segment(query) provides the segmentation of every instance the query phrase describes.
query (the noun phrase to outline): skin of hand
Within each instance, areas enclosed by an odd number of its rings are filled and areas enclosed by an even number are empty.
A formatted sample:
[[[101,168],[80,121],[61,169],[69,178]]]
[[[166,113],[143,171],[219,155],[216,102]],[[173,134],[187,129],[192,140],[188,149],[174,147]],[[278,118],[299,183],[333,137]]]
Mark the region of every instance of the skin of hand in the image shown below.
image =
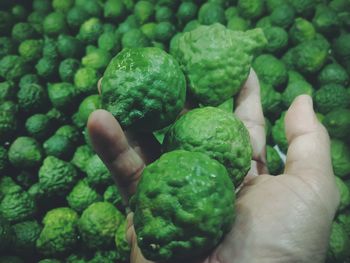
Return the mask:
[[[339,203],[339,193],[336,186],[330,156],[330,141],[327,131],[317,119],[313,110],[312,99],[306,95],[302,95],[296,98],[288,110],[285,119],[285,129],[289,145],[284,173],[277,176],[268,175],[265,163],[265,138],[264,119],[261,106],[259,82],[255,73],[252,70],[238,97],[235,113],[244,123],[250,134],[253,151],[252,167],[237,193],[236,208],[236,219],[231,231],[206,259],[198,259],[197,263],[237,263],[312,262],[317,263],[325,260],[332,221]],[[151,135],[142,135],[132,136],[125,134],[119,124],[111,114],[103,110],[97,110],[91,114],[88,123],[88,128],[94,148],[97,153],[107,166],[120,190],[125,202],[135,192],[137,183],[146,164],[155,160],[160,153],[160,147]],[[127,238],[131,246],[131,263],[153,263],[144,258],[137,246],[136,237],[132,222],[132,213],[128,215],[129,223],[127,233]]]

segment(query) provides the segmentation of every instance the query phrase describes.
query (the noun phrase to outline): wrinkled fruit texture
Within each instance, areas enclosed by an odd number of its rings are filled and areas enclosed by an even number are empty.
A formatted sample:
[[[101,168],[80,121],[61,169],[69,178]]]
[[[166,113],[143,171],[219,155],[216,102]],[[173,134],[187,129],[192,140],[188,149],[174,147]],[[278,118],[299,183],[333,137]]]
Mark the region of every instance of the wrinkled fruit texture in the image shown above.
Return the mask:
[[[144,170],[136,192],[131,201],[131,207],[134,212],[134,224],[137,236],[137,242],[144,256],[149,260],[181,262],[189,257],[197,257],[208,252],[215,247],[230,229],[234,219],[234,204],[235,198],[233,185],[224,166],[202,153],[179,150],[166,153],[158,160],[148,166]]]
[[[185,114],[176,121],[167,132],[164,143],[164,151],[170,151],[180,149],[189,151],[202,152],[215,159],[225,166],[236,188],[240,184],[250,168],[252,156],[252,149],[249,134],[243,123],[231,113],[222,110],[214,107],[205,107],[192,110]]]
[[[265,47],[267,41],[261,28],[244,32],[238,31],[231,31],[224,26],[218,23],[208,26],[200,26],[194,30],[185,33],[181,35],[173,48],[175,58],[178,60],[185,73],[190,91],[199,102],[205,105],[216,106],[223,102],[237,93],[242,85],[248,77],[251,64],[255,52]]]
[[[176,60],[170,55],[158,48],[134,48],[130,49],[126,48],[112,59],[105,72],[101,83],[102,91],[102,107],[109,111],[116,117],[123,127],[151,131],[163,128],[173,122],[182,109],[184,105],[186,93],[186,87],[185,78]]]

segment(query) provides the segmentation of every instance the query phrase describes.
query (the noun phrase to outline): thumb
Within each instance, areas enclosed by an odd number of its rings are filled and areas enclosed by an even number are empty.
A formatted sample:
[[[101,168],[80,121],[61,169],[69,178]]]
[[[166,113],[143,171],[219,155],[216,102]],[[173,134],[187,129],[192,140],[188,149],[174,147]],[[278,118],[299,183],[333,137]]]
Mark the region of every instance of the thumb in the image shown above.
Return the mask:
[[[294,176],[299,177],[311,187],[316,193],[320,193],[320,197],[327,206],[331,214],[334,214],[339,202],[339,194],[335,183],[335,179],[332,168],[330,148],[330,140],[326,129],[318,120],[313,109],[313,103],[311,97],[307,95],[301,95],[296,98],[287,112],[285,119],[285,126],[287,139],[289,145],[285,169],[285,173]]]
[[[127,217],[128,226],[126,236],[126,238],[128,242],[131,249],[130,262],[131,263],[155,263],[145,259],[142,254],[140,249],[137,244],[137,239],[135,231],[133,224],[133,213],[129,213]]]

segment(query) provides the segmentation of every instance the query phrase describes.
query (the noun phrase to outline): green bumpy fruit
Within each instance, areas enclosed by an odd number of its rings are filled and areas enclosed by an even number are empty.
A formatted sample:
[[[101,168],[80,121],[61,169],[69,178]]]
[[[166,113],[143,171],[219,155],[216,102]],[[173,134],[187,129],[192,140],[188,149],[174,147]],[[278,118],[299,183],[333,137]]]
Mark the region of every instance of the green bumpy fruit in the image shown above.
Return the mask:
[[[104,17],[107,18],[111,18],[117,20],[121,18],[126,12],[126,8],[123,0],[107,0],[104,4]]]
[[[282,112],[282,113],[279,119],[278,118],[272,128],[272,135],[274,143],[276,143],[281,151],[284,153],[286,153],[288,148],[288,142],[286,137],[285,130],[284,120],[286,112]]]
[[[66,19],[68,24],[70,28],[75,30],[79,28],[89,17],[88,13],[84,10],[83,9],[76,6],[72,7],[67,13]]]
[[[16,132],[18,126],[17,111],[17,105],[15,104],[11,101],[6,101],[2,103],[0,103],[0,142],[3,142],[12,138]]]
[[[348,138],[348,134],[350,129],[350,110],[348,109],[335,109],[330,112],[326,115],[325,116],[323,123],[327,129],[328,132],[332,138],[335,137],[333,138],[343,139]]]
[[[19,45],[18,52],[22,57],[26,59],[26,61],[33,61],[39,59],[41,56],[43,44],[43,41],[41,40],[29,39],[24,41]]]
[[[74,187],[67,197],[66,198],[68,203],[71,208],[80,213],[90,205],[95,202],[103,200],[102,199],[102,198],[94,189],[90,187],[86,181],[87,180],[80,180]]]
[[[275,175],[276,175],[280,174],[283,170],[284,165],[282,160],[276,149],[268,145],[266,147],[266,152],[267,166],[270,174]]]
[[[108,64],[111,59],[111,56],[109,52],[102,49],[96,48],[91,48],[87,53],[81,60],[83,66],[88,67],[90,67],[97,70],[104,70]]]
[[[55,133],[56,135],[60,135],[66,137],[73,145],[74,146],[79,142],[81,135],[80,130],[79,132],[78,128],[73,125],[70,125],[66,124],[57,129]]]
[[[134,13],[137,20],[141,24],[143,24],[151,19],[154,14],[154,6],[151,2],[147,1],[137,1],[137,2],[134,7]]]
[[[78,176],[77,172],[72,164],[69,163],[52,156],[49,156],[44,159],[43,164],[39,170],[39,182],[41,187],[45,192],[48,196],[57,195],[65,195],[71,188],[74,184]]]
[[[68,263],[86,263],[90,262],[83,253],[79,252],[76,254],[72,254],[65,258],[65,262]],[[41,263],[40,261],[39,263]]]
[[[17,42],[21,42],[27,39],[35,38],[37,36],[34,26],[29,23],[24,22],[20,22],[20,23],[15,24],[12,29],[12,39]]]
[[[280,52],[285,49],[288,45],[288,34],[285,29],[281,28],[283,27],[269,26],[271,27],[267,27],[263,28],[265,36],[268,42],[266,49],[267,52],[275,54]]]
[[[112,182],[112,178],[109,171],[103,162],[96,153],[87,161],[85,169],[87,176],[87,182],[93,186],[98,186],[105,185]]]
[[[329,55],[330,44],[328,42],[322,35],[317,35],[314,39],[303,42],[296,46],[295,48],[291,49],[293,58],[292,59],[294,65],[300,72],[308,74],[310,73],[314,73],[321,69],[326,61]]]
[[[249,29],[250,24],[248,20],[245,20],[245,19],[238,16],[237,16],[230,19],[227,24],[227,28],[231,30],[240,31],[245,31]]]
[[[17,253],[21,253],[25,254],[32,253],[35,249],[35,243],[39,236],[41,231],[41,227],[38,223],[38,222],[34,220],[32,221],[26,221],[18,223],[14,225],[13,224],[14,235],[15,233],[14,249]]]
[[[37,210],[35,201],[27,192],[22,190],[13,188],[14,190],[6,194],[0,203],[0,216],[3,216],[7,220],[12,223],[20,222],[30,218],[34,216]]]
[[[37,84],[40,85],[40,81],[38,75],[33,74],[29,73],[30,74],[26,74],[21,77],[19,81],[19,85],[18,83],[19,88],[21,88],[27,85],[33,84]]]
[[[192,20],[188,22],[185,26],[183,30],[183,32],[188,32],[193,30],[197,28],[201,25],[198,20]],[[177,34],[182,34],[180,33],[179,33]]]
[[[209,3],[204,3],[200,8],[198,14],[198,20],[201,24],[206,25],[210,25],[216,23],[226,24],[225,23],[225,17],[224,12],[225,12],[223,8],[220,4],[212,2],[207,2]]]
[[[350,189],[345,183],[342,179],[336,176],[335,179],[338,190],[340,194],[340,203],[338,207],[338,211],[346,209],[350,204]]]
[[[340,28],[340,21],[337,15],[337,12],[325,4],[318,4],[316,8],[315,14],[312,21],[317,31],[325,35],[337,35]]]
[[[121,261],[118,261],[118,251],[111,249],[113,250],[100,250],[96,251],[92,259],[87,262],[92,263],[101,263],[99,262],[108,263],[113,263],[117,262],[119,263]]]
[[[73,6],[74,2],[74,0],[53,0],[52,2],[52,6],[55,11],[60,11],[64,13],[65,13]]]
[[[25,127],[28,133],[33,137],[38,140],[41,140],[49,136],[52,131],[52,119],[47,116],[48,115],[42,114],[34,114],[26,120],[25,125]]]
[[[99,18],[95,17],[92,17],[85,21],[80,27],[79,33],[78,33],[77,37],[85,43],[90,44],[94,44],[98,39],[100,35],[103,31],[103,27],[102,23]]]
[[[161,22],[157,24],[156,23],[155,32],[155,40],[159,41],[163,43],[167,43],[172,37],[176,32],[174,25],[172,23],[165,21],[167,22]]]
[[[172,51],[175,57],[179,62],[188,80],[188,86],[195,99],[205,105],[217,106],[237,93],[242,85],[248,77],[252,59],[255,52],[266,45],[267,41],[263,33],[262,29],[255,29],[244,32],[238,31],[232,31],[219,24],[214,24],[210,26],[200,26],[191,31],[181,34],[175,43],[173,43]]]
[[[2,36],[0,38],[0,44],[1,48],[0,53],[0,58],[4,57],[6,55],[13,53],[15,49],[13,41],[10,37]]]
[[[258,20],[255,26],[258,28],[264,28],[273,26],[270,16],[266,16]]]
[[[108,110],[116,117],[123,127],[151,131],[163,128],[173,122],[184,106],[186,91],[185,78],[178,64],[175,59],[160,49],[156,48],[135,48],[131,49],[125,49],[112,59],[104,74],[101,85],[102,89],[102,107]]]
[[[111,203],[105,202],[95,202],[85,209],[80,218],[78,226],[83,240],[88,247],[93,248],[102,248],[110,246],[113,242],[115,234],[121,222],[122,222],[123,216]]]
[[[331,142],[331,154],[333,170],[335,175],[340,177],[342,178],[350,174],[350,150],[348,146],[345,142],[336,139],[332,139]]]
[[[349,80],[349,76],[345,69],[340,65],[336,63],[332,63],[327,65],[323,68],[318,76],[318,80],[321,86],[322,85],[333,83],[346,86],[348,84]]]
[[[187,22],[193,19],[195,19],[198,9],[197,5],[195,3],[191,2],[181,2],[177,10],[176,16],[178,21],[179,21],[179,24],[183,25]]]
[[[27,68],[28,66],[26,61],[23,57],[15,55],[5,55],[0,61],[0,77],[4,78],[7,80],[16,80],[20,78],[22,76],[28,71]]]
[[[20,168],[33,168],[37,167],[41,163],[43,156],[41,145],[34,139],[30,137],[18,137],[11,145],[9,149],[8,155],[9,159],[13,166]]]
[[[282,98],[281,93],[277,92],[273,87],[271,84],[267,84],[263,82],[260,82],[261,98],[261,100],[263,111],[265,115],[269,114],[273,114],[276,112],[280,112],[281,110],[281,106]]]
[[[86,124],[91,113],[96,110],[101,108],[101,97],[98,95],[91,95],[82,100],[79,106],[77,114],[77,118],[85,125]]]
[[[289,82],[287,86],[282,95],[282,101],[285,107],[289,107],[295,98],[300,95],[305,94],[312,96],[314,92],[314,90],[311,84],[310,84],[306,81],[296,81],[292,82]]]
[[[168,7],[164,6],[161,6],[156,8],[155,19],[157,22],[172,21],[174,18],[174,11],[172,10]]]
[[[98,46],[99,48],[109,52],[114,55],[116,55],[121,49],[121,35],[115,32],[106,32],[101,35],[100,36],[98,40]],[[118,1],[120,0],[116,0]]]
[[[343,226],[348,236],[350,236],[350,211],[348,211],[340,213],[337,217],[337,221]]]
[[[270,18],[272,25],[278,26],[282,27],[286,29],[290,27],[290,26],[293,22],[295,17],[295,10],[288,4],[282,4],[274,9],[271,13],[270,16]]]
[[[71,161],[71,163],[77,167],[79,169],[84,172],[86,172],[86,166],[88,161],[94,154],[93,150],[87,145],[81,145],[83,146],[79,146],[76,150]]]
[[[124,207],[123,205],[123,201],[120,193],[116,185],[114,184],[107,187],[103,195],[103,200],[113,204],[115,206],[120,210],[122,211]]]
[[[36,246],[39,251],[44,255],[53,256],[62,254],[71,251],[77,243],[78,239],[78,233],[77,229],[78,221],[78,214],[73,210],[67,207],[59,207],[61,208],[56,208],[47,212],[43,220],[44,227],[39,237],[36,242]]]
[[[262,54],[255,59],[253,63],[253,67],[260,80],[264,81],[266,83],[270,84],[274,87],[278,87],[286,83],[288,76],[287,69],[285,65],[282,61],[278,59],[274,56],[270,54]]]
[[[338,61],[346,68],[348,73],[350,72],[350,52],[349,45],[350,37],[350,33],[344,33],[334,40],[333,45],[333,51]]]
[[[57,67],[56,63],[57,63],[55,59],[47,57],[42,57],[37,63],[35,66],[37,73],[41,77],[49,79],[53,77],[54,74],[56,74]]]
[[[228,21],[229,20],[234,17],[236,17],[239,13],[238,8],[235,6],[231,6],[225,9],[225,17]]]
[[[75,74],[74,77],[74,84],[76,87],[76,91],[80,94],[86,95],[95,93],[99,77],[98,71],[92,68],[85,67],[81,67],[83,68],[78,69]]]
[[[13,81],[3,81],[5,82],[0,82],[0,103],[5,101],[8,100],[13,100],[16,94],[17,90]]]
[[[294,24],[292,26],[289,31],[291,41],[295,44],[297,44],[301,43],[305,41],[311,40],[315,37],[316,33],[316,31],[312,23],[309,21],[303,18],[298,17],[294,20]]]
[[[45,141],[43,143],[43,148],[47,156],[52,156],[65,160],[69,159],[73,153],[74,149],[74,146],[70,139],[62,135],[56,134],[55,134],[49,138]]]
[[[224,166],[215,160],[202,153],[179,150],[166,153],[158,160],[148,166],[144,170],[136,192],[131,201],[131,207],[134,212],[134,225],[137,237],[137,241],[142,253],[148,260],[161,261],[182,262],[187,259],[203,256],[216,246],[225,234],[229,231],[234,220],[234,204],[235,198],[233,185]]]
[[[237,9],[238,7],[239,14],[243,17],[247,19],[255,19],[259,17],[263,14],[264,10],[264,1],[260,0],[238,0]]]
[[[332,224],[331,233],[327,255],[327,262],[344,262],[344,261],[350,254],[350,240],[343,226],[337,222],[333,222]]]
[[[122,47],[125,48],[134,48],[145,47],[150,46],[150,42],[148,38],[144,35],[140,29],[138,29],[134,28],[136,29],[131,29],[125,33],[124,34],[121,41],[122,43]]]
[[[131,250],[129,245],[126,239],[127,220],[124,220],[123,223],[120,224],[116,232],[115,237],[115,244],[117,249],[118,259],[119,260],[122,262],[129,262],[129,259]]]
[[[52,12],[46,16],[43,22],[43,27],[44,33],[51,36],[55,36],[59,34],[67,31],[67,27],[66,23],[65,16],[63,13],[59,12]]]
[[[29,85],[25,85],[20,88],[17,94],[17,96],[18,104],[22,111],[27,113],[31,112],[35,113],[43,110],[47,105],[47,95],[46,91],[41,85],[35,84],[31,84]]]
[[[80,58],[83,53],[82,42],[80,41],[76,38],[72,36],[62,34],[58,36],[57,41],[57,49],[60,55],[64,58]]]
[[[12,178],[8,176],[3,176],[5,177],[0,178],[0,199],[3,199],[4,196],[9,194],[21,192],[22,190],[22,188],[14,182]]]
[[[80,62],[76,59],[72,58],[68,58],[66,59],[61,61],[58,71],[62,82],[73,82],[75,73],[79,69],[80,65]]]
[[[343,108],[347,108],[350,104],[350,95],[348,92],[342,85],[332,83],[330,84],[322,85],[320,89],[316,91],[315,96],[315,101],[317,108],[318,109],[320,113],[326,114],[331,111],[335,109]]]
[[[231,113],[229,113],[218,108],[210,107],[205,107],[192,110],[180,117],[171,127],[167,133],[163,143],[165,151],[169,152],[173,150],[180,149],[190,151],[202,152],[215,159],[225,166],[233,182],[236,187],[240,184],[250,168],[252,156],[252,149],[249,134],[243,123]]]

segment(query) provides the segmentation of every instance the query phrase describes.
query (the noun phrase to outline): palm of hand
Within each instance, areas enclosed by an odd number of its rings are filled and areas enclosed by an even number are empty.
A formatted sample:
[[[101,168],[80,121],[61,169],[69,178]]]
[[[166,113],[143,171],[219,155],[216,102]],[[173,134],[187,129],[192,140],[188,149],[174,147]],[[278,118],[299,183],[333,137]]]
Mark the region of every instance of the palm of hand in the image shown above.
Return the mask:
[[[285,174],[278,176],[272,176],[265,174],[267,170],[265,166],[265,145],[264,122],[260,101],[259,86],[256,75],[252,72],[238,99],[238,105],[235,113],[245,124],[249,131],[253,148],[253,157],[252,168],[237,195],[236,208],[236,219],[232,230],[211,254],[205,259],[199,259],[197,263],[264,262],[323,262],[327,246],[330,227],[339,199],[334,180],[329,153],[329,141],[327,133],[315,117],[309,98],[304,96],[297,99],[290,108],[286,117],[286,128],[289,145]],[[152,160],[152,156],[157,156],[157,147],[153,141],[144,137],[140,140],[133,138],[126,138],[120,127],[111,115],[103,111],[96,111],[90,118],[88,126],[94,147],[115,178],[125,199],[134,192],[140,175],[146,163]],[[137,246],[135,234],[131,218],[128,230],[128,239],[132,246],[131,263],[147,263]],[[145,141],[150,145],[141,145]]]

